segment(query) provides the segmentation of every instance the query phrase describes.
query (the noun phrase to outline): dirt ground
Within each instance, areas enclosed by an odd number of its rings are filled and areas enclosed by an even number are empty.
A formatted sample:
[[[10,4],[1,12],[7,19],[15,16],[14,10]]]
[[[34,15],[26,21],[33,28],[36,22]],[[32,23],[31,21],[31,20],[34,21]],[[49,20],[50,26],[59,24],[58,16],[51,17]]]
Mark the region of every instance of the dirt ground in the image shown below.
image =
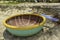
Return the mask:
[[[3,11],[0,7],[0,40],[60,40],[60,26],[56,26],[55,23],[54,23],[50,20],[47,19],[47,20],[44,26],[46,26],[53,27],[53,28],[47,31],[46,32],[41,30],[40,32],[35,35],[28,37],[18,37],[13,35],[8,32],[3,24],[3,20],[10,16],[17,15],[17,14],[26,13],[28,11],[23,12],[22,10],[19,11],[18,9],[14,8],[9,8],[9,7],[5,9],[3,7]],[[50,13],[51,12],[47,12],[45,13]],[[40,13],[44,13],[43,11]],[[52,11],[51,14],[53,13]],[[27,11],[27,8],[26,9]]]

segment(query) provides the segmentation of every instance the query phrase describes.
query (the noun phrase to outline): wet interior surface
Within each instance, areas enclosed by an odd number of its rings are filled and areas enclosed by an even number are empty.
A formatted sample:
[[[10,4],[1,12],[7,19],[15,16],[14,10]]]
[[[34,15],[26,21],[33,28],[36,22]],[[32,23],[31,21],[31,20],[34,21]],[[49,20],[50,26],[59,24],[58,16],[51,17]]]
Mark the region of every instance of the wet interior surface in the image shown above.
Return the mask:
[[[41,16],[37,16],[33,14],[33,15],[28,14],[28,16],[26,13],[25,15],[21,15],[13,17],[7,20],[6,22],[8,25],[20,27],[22,26],[22,27],[26,26],[24,27],[28,26],[32,26],[38,24],[39,25],[42,21],[43,23],[43,18]]]

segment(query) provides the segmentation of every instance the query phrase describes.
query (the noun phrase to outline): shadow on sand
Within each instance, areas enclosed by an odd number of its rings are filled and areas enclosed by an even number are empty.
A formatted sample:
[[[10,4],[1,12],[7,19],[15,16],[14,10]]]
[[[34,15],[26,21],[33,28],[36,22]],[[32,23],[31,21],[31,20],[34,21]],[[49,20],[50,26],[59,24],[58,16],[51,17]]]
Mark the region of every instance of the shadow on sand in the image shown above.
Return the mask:
[[[26,37],[21,37],[15,36],[11,34],[6,30],[4,31],[3,35],[5,40],[56,40],[54,39],[59,40],[60,40],[60,26],[59,28],[57,27],[54,28],[45,33],[42,31],[41,31],[34,35]],[[48,32],[51,31],[53,32]]]

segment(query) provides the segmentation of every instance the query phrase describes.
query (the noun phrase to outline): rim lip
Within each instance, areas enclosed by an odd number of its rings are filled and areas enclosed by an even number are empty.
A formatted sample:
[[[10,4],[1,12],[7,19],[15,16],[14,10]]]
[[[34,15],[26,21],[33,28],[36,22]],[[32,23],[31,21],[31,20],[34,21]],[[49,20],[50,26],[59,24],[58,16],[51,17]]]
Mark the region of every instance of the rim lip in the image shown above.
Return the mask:
[[[16,15],[9,17],[3,21],[3,23],[7,29],[8,28],[18,30],[31,30],[31,29],[43,26],[46,21],[46,18],[43,16],[41,16],[37,14],[20,14],[23,15],[33,15],[38,16],[43,18],[43,21],[38,25],[28,26],[24,27],[20,27],[12,26],[6,23],[6,21],[12,18],[13,17],[19,16],[21,15]]]

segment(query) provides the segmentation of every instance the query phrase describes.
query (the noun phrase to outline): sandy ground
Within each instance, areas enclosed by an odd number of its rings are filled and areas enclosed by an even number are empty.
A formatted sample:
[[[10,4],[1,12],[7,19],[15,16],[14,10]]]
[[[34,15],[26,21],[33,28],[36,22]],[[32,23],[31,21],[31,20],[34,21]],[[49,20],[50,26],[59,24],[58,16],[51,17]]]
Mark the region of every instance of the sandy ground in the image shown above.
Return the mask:
[[[11,9],[6,8],[9,10],[3,11],[0,10],[0,40],[60,40],[60,26],[55,26],[55,24],[49,20],[47,18],[46,24],[45,22],[45,26],[53,27],[55,27],[51,29],[46,32],[41,31],[35,35],[28,37],[18,37],[11,34],[6,30],[5,26],[4,26],[2,21],[8,17],[14,15],[20,14],[21,13],[25,13],[21,11],[16,11],[18,10],[13,8]]]

